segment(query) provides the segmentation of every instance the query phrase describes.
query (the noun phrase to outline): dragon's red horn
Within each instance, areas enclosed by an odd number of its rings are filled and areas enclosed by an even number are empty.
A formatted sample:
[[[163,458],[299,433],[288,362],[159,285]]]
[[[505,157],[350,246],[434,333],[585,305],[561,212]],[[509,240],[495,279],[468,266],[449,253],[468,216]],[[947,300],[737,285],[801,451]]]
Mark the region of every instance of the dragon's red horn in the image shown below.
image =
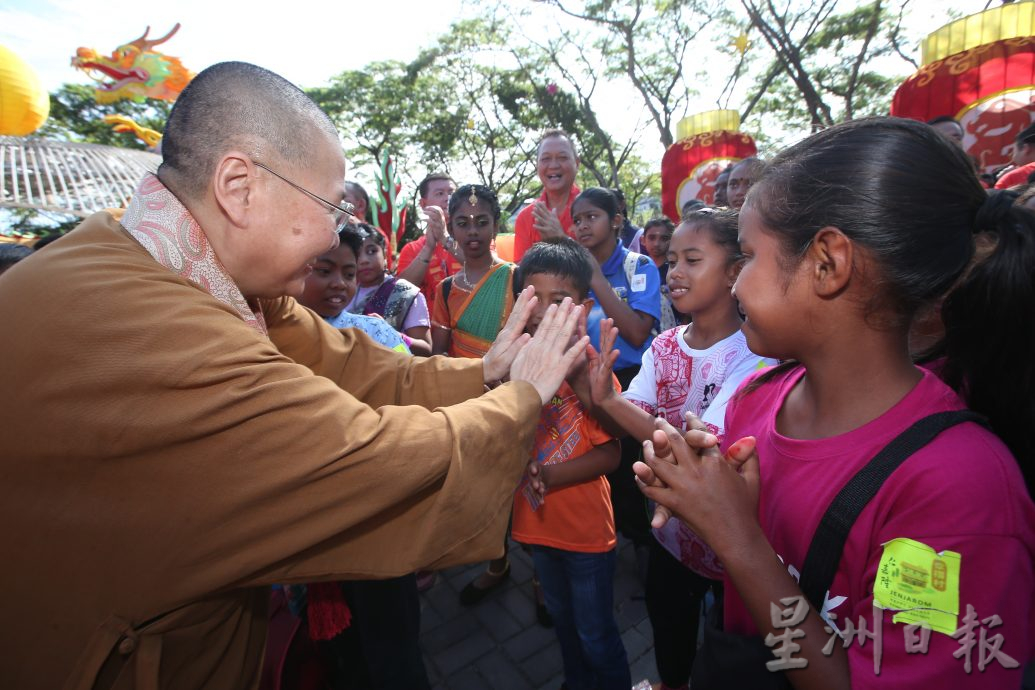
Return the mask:
[[[167,41],[177,32],[181,25],[177,22],[171,30],[163,38],[152,40],[147,40],[150,28],[149,25],[142,36],[129,44],[138,47],[142,52]]]
[[[145,31],[141,37],[130,42],[125,45],[132,45],[136,46],[142,50],[147,41],[146,40],[150,30],[149,24],[145,29]]]

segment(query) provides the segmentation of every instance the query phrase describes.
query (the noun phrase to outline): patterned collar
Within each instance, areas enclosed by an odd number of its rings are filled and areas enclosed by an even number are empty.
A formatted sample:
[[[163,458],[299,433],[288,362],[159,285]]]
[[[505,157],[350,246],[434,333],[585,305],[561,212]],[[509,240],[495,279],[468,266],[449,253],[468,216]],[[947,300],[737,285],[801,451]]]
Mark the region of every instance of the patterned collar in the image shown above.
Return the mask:
[[[252,309],[238,287],[219,260],[201,227],[186,208],[154,174],[147,174],[139,184],[120,222],[134,239],[140,243],[159,264],[196,284],[215,298],[234,309],[248,325],[268,337],[267,327],[260,311]]]

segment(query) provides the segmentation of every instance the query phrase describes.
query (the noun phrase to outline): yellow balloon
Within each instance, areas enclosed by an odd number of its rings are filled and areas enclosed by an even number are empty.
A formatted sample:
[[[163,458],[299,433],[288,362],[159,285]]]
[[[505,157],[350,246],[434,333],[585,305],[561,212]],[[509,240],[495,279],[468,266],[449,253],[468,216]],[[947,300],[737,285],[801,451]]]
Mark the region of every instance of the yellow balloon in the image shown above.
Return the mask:
[[[46,120],[49,115],[50,104],[49,95],[42,87],[34,70],[14,53],[0,45],[0,135],[25,136],[37,130]]]

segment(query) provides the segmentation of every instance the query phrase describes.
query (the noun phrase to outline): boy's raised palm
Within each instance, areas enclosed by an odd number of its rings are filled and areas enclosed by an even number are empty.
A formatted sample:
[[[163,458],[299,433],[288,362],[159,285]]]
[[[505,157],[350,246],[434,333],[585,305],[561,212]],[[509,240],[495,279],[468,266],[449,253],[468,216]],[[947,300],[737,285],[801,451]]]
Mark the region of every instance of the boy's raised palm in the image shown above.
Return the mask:
[[[619,355],[619,351],[613,347],[618,335],[618,329],[613,326],[613,320],[609,318],[601,320],[600,329],[600,348],[598,352],[591,345],[587,347],[588,364],[587,369],[592,400],[594,406],[599,406],[616,395],[613,380],[613,366]]]

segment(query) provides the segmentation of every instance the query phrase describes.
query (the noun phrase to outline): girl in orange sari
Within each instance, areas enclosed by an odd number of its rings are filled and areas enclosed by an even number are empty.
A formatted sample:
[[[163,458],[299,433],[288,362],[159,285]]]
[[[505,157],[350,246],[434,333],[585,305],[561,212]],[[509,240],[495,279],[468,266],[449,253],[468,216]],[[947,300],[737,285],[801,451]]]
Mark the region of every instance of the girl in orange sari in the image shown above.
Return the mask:
[[[458,243],[463,252],[464,260],[462,270],[442,281],[437,287],[431,319],[433,354],[475,358],[482,357],[489,348],[511,312],[514,300],[513,281],[515,265],[501,260],[490,249],[498,230],[500,207],[496,194],[485,186],[468,184],[457,189],[449,199],[447,231]],[[511,569],[506,554],[501,558],[489,562],[486,570],[462,590],[459,600],[466,605],[474,605],[506,581]]]
[[[496,194],[484,185],[469,185],[461,186],[450,198],[448,230],[463,250],[464,262],[460,272],[442,281],[436,289],[432,319],[432,342],[434,354],[475,358],[484,356],[508,317],[514,303],[513,280],[514,265],[500,260],[490,249],[498,230],[500,207]]]

